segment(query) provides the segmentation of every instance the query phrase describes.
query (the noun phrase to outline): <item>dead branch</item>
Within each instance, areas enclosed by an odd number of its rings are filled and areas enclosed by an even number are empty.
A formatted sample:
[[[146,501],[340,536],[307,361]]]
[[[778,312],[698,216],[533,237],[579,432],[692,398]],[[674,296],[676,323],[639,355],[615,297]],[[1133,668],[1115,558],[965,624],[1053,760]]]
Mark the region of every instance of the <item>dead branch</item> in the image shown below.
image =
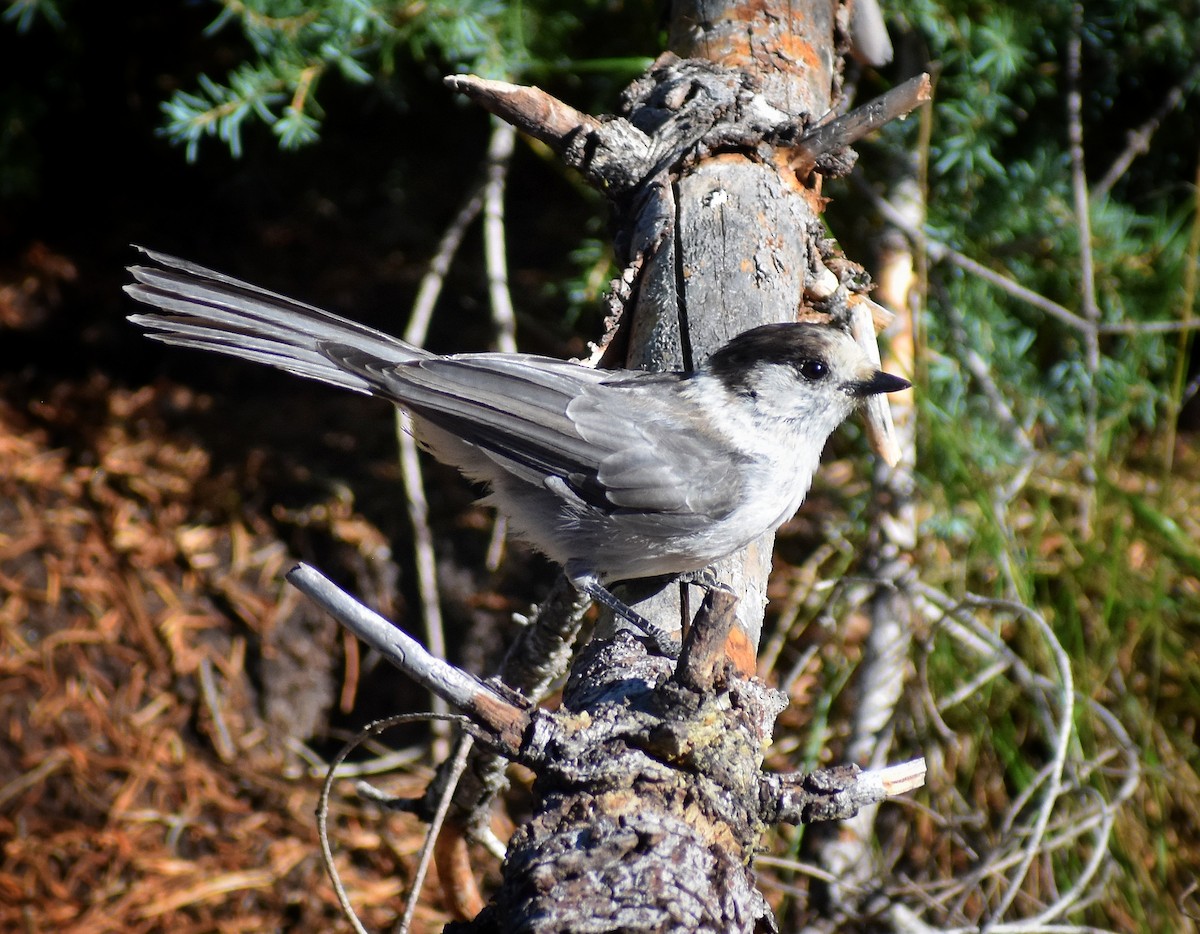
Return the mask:
[[[447,86],[467,96],[484,108],[528,135],[546,144],[569,165],[581,171],[590,183],[613,194],[624,193],[637,185],[649,169],[650,143],[648,137],[626,120],[616,118],[603,122],[579,111],[538,88],[520,86],[470,75],[452,75],[444,79]]]
[[[519,130],[545,143],[558,153],[565,152],[573,138],[580,133],[596,132],[600,127],[600,121],[574,108],[535,86],[523,86],[501,81],[485,79],[472,75],[450,75],[443,80],[449,88],[465,95],[489,112],[499,117]]]
[[[1079,503],[1080,532],[1084,541],[1090,539],[1092,514],[1095,504],[1096,465],[1099,454],[1099,376],[1101,357],[1099,334],[1097,329],[1101,316],[1097,298],[1090,209],[1084,160],[1081,78],[1083,15],[1082,2],[1072,4],[1072,24],[1067,46],[1067,122],[1074,210],[1080,245],[1080,302],[1083,315],[1090,327],[1083,333],[1087,379],[1084,396],[1084,464],[1081,472],[1084,484]]]
[[[1148,152],[1151,139],[1163,121],[1182,101],[1187,90],[1200,79],[1200,62],[1197,62],[1177,85],[1173,86],[1149,118],[1134,130],[1128,131],[1126,148],[1115,159],[1099,182],[1092,186],[1089,199],[1095,204],[1102,200],[1138,157]]]
[[[726,641],[735,622],[734,607],[737,601],[735,595],[726,588],[715,588],[710,591],[684,640],[674,676],[683,685],[696,691],[711,690],[714,686],[718,668],[726,659]]]
[[[921,74],[888,91],[879,97],[805,133],[791,149],[790,163],[799,177],[803,178],[835,154],[895,119],[902,118],[933,97],[929,74]],[[836,174],[828,171],[829,165],[822,169],[827,174]]]
[[[299,564],[286,574],[287,580],[334,617],[343,625],[415,681],[467,714],[475,721],[492,732],[491,742],[514,755],[522,748],[524,734],[530,725],[530,710],[517,705],[478,679],[431,655],[418,643],[391,623],[355,600],[314,569],[304,564]]]
[[[425,635],[432,655],[445,658],[445,640],[432,531],[427,520],[429,511],[417,442],[412,434],[411,419],[407,411],[397,406],[395,415],[400,467],[413,539],[413,548]],[[424,347],[431,319],[446,276],[469,226],[483,207],[485,182],[480,182],[470,191],[442,236],[419,286],[404,334],[404,339],[415,346]],[[436,727],[443,721],[435,721],[435,734],[439,745],[446,746]],[[439,697],[434,704],[435,713],[443,702]]]

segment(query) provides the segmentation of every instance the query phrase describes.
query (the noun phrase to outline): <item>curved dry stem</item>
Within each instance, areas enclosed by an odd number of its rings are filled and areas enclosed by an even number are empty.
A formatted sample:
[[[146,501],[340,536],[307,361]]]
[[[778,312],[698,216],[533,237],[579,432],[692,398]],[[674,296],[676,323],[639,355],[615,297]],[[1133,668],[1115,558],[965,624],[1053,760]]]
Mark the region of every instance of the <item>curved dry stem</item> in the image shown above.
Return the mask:
[[[336,866],[328,829],[329,800],[334,781],[339,777],[338,768],[349,754],[371,737],[393,726],[416,721],[434,719],[457,722],[465,729],[472,730],[473,726],[465,716],[444,714],[419,713],[399,715],[373,722],[367,726],[341,748],[330,763],[319,796],[316,814],[322,861],[327,871],[344,916],[356,934],[367,934],[354,909]],[[419,888],[415,887],[411,901],[415,904]]]
[[[910,906],[921,900],[940,915],[947,931],[979,931],[978,923],[965,925],[969,905],[983,903],[991,922],[983,922],[987,930],[1012,932],[1094,930],[1064,922],[1067,913],[1080,910],[1094,894],[1108,856],[1108,847],[1118,810],[1136,791],[1139,772],[1138,754],[1126,731],[1109,711],[1090,699],[1076,694],[1068,656],[1043,615],[1018,602],[971,596],[956,601],[916,580],[910,586],[930,620],[960,648],[986,663],[960,690],[935,702],[931,696],[923,709],[935,717],[956,703],[968,700],[1004,676],[1037,702],[1051,754],[995,823],[998,843],[985,854],[973,852],[969,840],[978,838],[982,823],[971,832],[969,824],[945,824],[946,829],[976,865],[964,876],[893,891],[893,897],[904,897]],[[1082,865],[1072,867],[1070,884],[1047,904],[1033,906],[1036,912],[1024,919],[1012,918],[1018,897],[1028,909],[1028,879],[1037,860],[1069,859],[1086,852]],[[990,616],[996,614],[1030,623],[1044,645],[1051,673],[1037,672],[1000,637]],[[1085,713],[1102,723],[1115,745],[1087,762],[1071,756],[1075,719]],[[1101,769],[1122,778],[1119,789],[1106,796],[1085,784]],[[979,812],[974,802],[960,801],[963,815]],[[1044,871],[1055,872],[1048,862]]]
[[[445,639],[432,534],[428,519],[428,504],[417,445],[411,431],[411,420],[405,411],[396,409],[396,424],[400,466],[412,536],[424,631],[431,653],[445,658]],[[420,284],[403,337],[414,346],[424,347],[433,312],[450,268],[468,228],[482,210],[484,182],[480,181],[469,193],[443,234]],[[445,713],[447,709],[443,700],[433,696],[434,712]],[[448,737],[434,730],[443,747]]]
[[[483,241],[490,306],[496,346],[500,352],[517,353],[515,310],[510,292],[505,235],[505,217],[504,198],[507,178],[515,145],[516,132],[513,126],[493,115],[491,122],[492,130],[486,155],[486,176],[483,188]],[[508,521],[498,514],[494,520],[484,565],[491,571],[496,571],[502,559]]]

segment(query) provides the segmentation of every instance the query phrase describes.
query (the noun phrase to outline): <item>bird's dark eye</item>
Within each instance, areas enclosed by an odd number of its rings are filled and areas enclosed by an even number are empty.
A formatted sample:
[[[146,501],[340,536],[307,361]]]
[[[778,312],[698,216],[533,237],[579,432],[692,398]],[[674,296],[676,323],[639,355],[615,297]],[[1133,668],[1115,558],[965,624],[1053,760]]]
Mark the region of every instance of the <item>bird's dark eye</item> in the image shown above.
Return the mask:
[[[821,380],[828,374],[828,367],[823,361],[815,360],[803,360],[799,366],[799,373],[806,379],[813,381]]]

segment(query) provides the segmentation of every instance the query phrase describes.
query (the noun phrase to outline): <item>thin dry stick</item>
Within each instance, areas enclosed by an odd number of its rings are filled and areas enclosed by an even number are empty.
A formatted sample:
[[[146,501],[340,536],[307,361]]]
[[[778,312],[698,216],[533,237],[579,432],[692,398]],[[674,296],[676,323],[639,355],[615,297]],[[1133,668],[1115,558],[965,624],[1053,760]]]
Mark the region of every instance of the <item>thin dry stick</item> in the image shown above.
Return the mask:
[[[1129,334],[1151,334],[1195,331],[1200,330],[1200,318],[1193,317],[1172,321],[1136,322],[1120,322],[1102,323],[1098,325],[1097,332],[1102,335]]]
[[[429,648],[436,656],[445,657],[445,640],[432,535],[428,520],[428,507],[417,444],[412,434],[409,414],[398,407],[396,414],[399,460],[412,533],[418,588],[421,599],[423,626]],[[482,210],[484,182],[480,182],[470,193],[443,234],[437,249],[421,282],[404,335],[405,340],[418,347],[424,346],[433,311],[450,267],[469,226]],[[437,758],[445,758],[448,734],[441,721],[435,721],[434,732]],[[445,702],[435,696],[433,700],[434,711],[440,714],[448,711]]]
[[[1085,361],[1088,377],[1085,400],[1084,468],[1082,475],[1084,490],[1079,506],[1080,531],[1084,541],[1090,539],[1092,513],[1095,499],[1096,467],[1099,440],[1098,435],[1100,348],[1097,327],[1100,317],[1096,294],[1094,262],[1088,193],[1084,162],[1081,95],[1080,91],[1083,14],[1082,4],[1076,1],[1072,10],[1072,30],[1068,45],[1068,131],[1074,206],[1080,241],[1080,266],[1083,316],[1091,326],[1085,331]]]
[[[494,115],[491,119],[492,131],[487,152],[486,180],[483,187],[484,207],[483,228],[484,248],[491,313],[496,332],[495,339],[498,350],[509,353],[517,352],[515,314],[509,286],[505,233],[504,200],[507,176],[514,149],[516,130],[510,125]]]
[[[1176,357],[1168,394],[1166,418],[1166,433],[1163,450],[1163,477],[1171,472],[1174,458],[1178,417],[1184,401],[1184,384],[1191,353],[1192,334],[1182,331],[1178,336]],[[1187,249],[1184,256],[1185,262],[1179,306],[1180,316],[1185,318],[1195,306],[1197,293],[1197,281],[1200,270],[1200,160],[1198,158],[1193,191],[1193,216]],[[1164,498],[1170,495],[1169,485],[1162,483],[1162,491]]]
[[[981,264],[951,247],[928,237],[925,231],[912,225],[900,210],[889,203],[871,186],[864,183],[858,186],[873,202],[886,221],[926,248],[929,258],[935,262],[945,260],[998,287],[1009,294],[1035,307],[1070,327],[1082,331],[1090,329],[1090,323],[1067,308],[1023,286],[1011,279]]]
[[[359,920],[337,870],[328,830],[329,802],[334,781],[338,778],[338,768],[350,753],[369,738],[395,725],[422,720],[437,719],[457,722],[466,729],[475,729],[467,717],[458,715],[438,715],[427,713],[399,715],[371,723],[341,748],[329,765],[319,797],[316,815],[322,860],[330,879],[344,916],[357,934],[368,934]]]
[[[1179,83],[1170,89],[1162,102],[1149,119],[1135,130],[1128,132],[1126,148],[1119,154],[1103,177],[1091,190],[1090,197],[1093,205],[1104,198],[1115,184],[1125,173],[1136,158],[1149,151],[1150,140],[1168,114],[1179,106],[1187,89],[1200,79],[1200,62],[1197,62]]]
[[[1057,671],[1057,681],[1035,673],[992,633],[981,626],[976,627],[975,634],[994,646],[992,650],[1010,659],[1010,666],[1017,680],[1030,687],[1056,694],[1060,709],[1055,726],[1054,753],[1048,766],[1042,803],[1016,864],[1017,868],[1007,880],[1007,886],[998,903],[990,912],[992,918],[1001,919],[1016,898],[1034,860],[1041,850],[1055,805],[1063,794],[1065,769],[1073,729],[1075,692],[1069,658],[1044,617],[1025,605],[1014,601],[999,600],[969,595],[957,604],[948,605],[944,596],[916,581],[914,588],[919,595],[942,607],[947,622],[960,618],[961,610],[987,608],[1022,616],[1034,623],[1049,649]],[[1001,924],[988,925],[988,930],[1001,930]]]
[[[435,844],[453,799],[454,791],[465,768],[474,742],[470,734],[466,734],[458,744],[458,748],[439,798],[437,808],[432,818],[424,840],[405,910],[397,930],[399,934],[407,934],[412,922],[434,852]]]
[[[930,260],[934,262],[946,261],[991,284],[1017,299],[1040,310],[1064,324],[1082,333],[1095,332],[1101,335],[1165,333],[1195,330],[1200,330],[1200,318],[1146,322],[1128,322],[1092,323],[1063,306],[967,256],[949,245],[928,238],[927,233],[908,224],[900,211],[886,201],[878,192],[854,175],[852,179],[873,203],[883,217],[916,243],[924,245]]]
[[[220,692],[216,684],[212,662],[208,655],[201,658],[199,669],[201,692],[213,724],[213,739],[216,750],[223,762],[231,762],[237,758],[237,749],[227,725],[222,710]]]
[[[799,629],[808,622],[807,617],[801,622],[801,611],[823,579],[819,570],[837,554],[837,547],[830,543],[823,543],[815,548],[800,566],[792,570],[792,578],[787,598],[779,602],[777,622],[769,638],[760,648],[758,655],[758,672],[760,677],[767,678],[775,672],[785,646],[799,644]],[[779,674],[779,688],[787,694],[799,670],[794,662],[791,674]]]
[[[932,98],[931,80],[929,74],[920,74],[893,88],[879,97],[805,133],[794,147],[789,160],[800,176],[806,174],[822,156],[845,148],[887,123],[907,115]]]
[[[988,400],[992,412],[998,421],[1010,434],[1017,445],[1028,455],[1035,449],[1025,429],[1019,422],[1011,404],[993,378],[989,365],[977,351],[973,349],[967,337],[966,324],[960,308],[949,302],[945,313],[954,341],[957,345],[962,364],[974,379]]]
[[[397,626],[357,600],[309,565],[300,562],[286,574],[286,579],[306,596],[414,681],[437,694],[456,708],[467,712],[494,734],[489,741],[498,751],[513,755],[522,747],[524,734],[530,723],[530,708],[476,677],[431,654],[418,642]]]
[[[1125,779],[1115,795],[1102,806],[1090,858],[1070,889],[1059,898],[1058,903],[1061,908],[1059,915],[1081,899],[1085,888],[1099,872],[1103,857],[1107,855],[1109,842],[1119,806],[1133,796],[1140,782],[1140,753],[1122,724],[1112,713],[1090,698],[1079,698],[1098,719],[1104,722],[1126,756]],[[1033,920],[1037,921],[1046,920],[1048,914],[1044,913]]]
[[[495,340],[498,351],[512,353],[517,351],[515,313],[509,287],[505,232],[504,197],[507,177],[514,149],[516,134],[515,128],[498,117],[491,116],[492,131],[487,152],[486,178],[483,191],[484,201],[483,234],[490,307],[495,331]],[[488,571],[496,571],[502,559],[507,523],[499,514],[495,519],[485,561]]]

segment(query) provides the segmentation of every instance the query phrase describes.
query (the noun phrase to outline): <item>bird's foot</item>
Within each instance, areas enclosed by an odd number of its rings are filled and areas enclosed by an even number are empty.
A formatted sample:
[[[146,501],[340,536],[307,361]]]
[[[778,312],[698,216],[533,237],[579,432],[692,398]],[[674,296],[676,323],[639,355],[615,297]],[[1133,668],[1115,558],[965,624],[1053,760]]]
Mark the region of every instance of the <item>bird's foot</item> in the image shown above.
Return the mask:
[[[678,583],[694,585],[702,589],[707,593],[716,590],[734,593],[731,587],[718,579],[712,567],[708,566],[696,570],[683,573],[677,576]]]
[[[663,656],[677,660],[682,650],[682,643],[679,637],[650,622],[614,595],[594,578],[572,579],[577,589],[597,603],[606,607],[617,617],[639,630],[647,636],[656,650]]]

